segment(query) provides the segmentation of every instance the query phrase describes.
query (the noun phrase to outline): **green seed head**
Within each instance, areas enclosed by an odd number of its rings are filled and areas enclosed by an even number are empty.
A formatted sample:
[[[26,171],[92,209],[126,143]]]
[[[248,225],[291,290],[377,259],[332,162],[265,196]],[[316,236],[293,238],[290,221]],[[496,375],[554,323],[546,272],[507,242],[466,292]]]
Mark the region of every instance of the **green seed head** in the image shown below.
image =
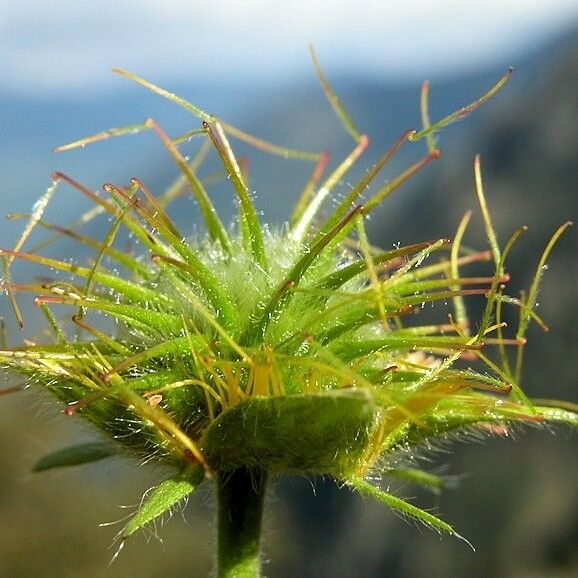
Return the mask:
[[[504,295],[505,258],[517,234],[500,250],[484,200],[478,161],[477,188],[492,251],[477,253],[460,248],[469,216],[464,217],[453,243],[443,239],[383,251],[370,245],[364,226],[365,217],[387,196],[440,153],[434,148],[433,133],[472,111],[502,86],[508,75],[479,100],[430,126],[426,98],[422,96],[423,131],[407,131],[324,220],[319,212],[337,183],[368,146],[368,138],[358,132],[318,69],[324,89],[356,143],[350,155],[323,181],[328,156],[279,148],[250,136],[132,74],[123,74],[185,107],[203,120],[202,128],[192,132],[205,141],[194,161],[186,161],[177,148],[184,137],[170,139],[156,122],[107,131],[61,149],[136,130],[155,130],[183,174],[164,195],[156,196],[135,178],[126,186],[106,184],[104,199],[61,173],[36,206],[14,250],[2,250],[5,289],[19,320],[16,291],[32,291],[53,332],[53,343],[27,344],[0,352],[1,363],[52,392],[64,404],[65,412],[91,421],[111,442],[70,447],[39,462],[37,470],[100,459],[121,451],[176,467],[178,474],[159,486],[125,530],[126,537],[186,496],[205,478],[242,468],[278,473],[295,472],[330,475],[439,530],[454,533],[450,526],[425,512],[368,484],[363,478],[377,473],[430,484],[434,476],[403,466],[403,456],[436,439],[476,426],[483,431],[506,427],[511,422],[578,421],[573,411],[535,405],[523,395],[519,382],[526,327],[531,319],[543,323],[533,311],[541,269],[525,298],[515,299]],[[234,155],[228,136],[238,137],[270,152],[317,163],[288,225],[277,229],[261,226],[246,184],[247,178]],[[97,212],[109,214],[113,224],[102,240],[88,239],[75,228],[56,227],[41,220],[55,187],[64,182],[94,201]],[[230,229],[223,226],[198,175],[201,160],[210,148],[218,155],[238,199],[239,217]],[[39,224],[96,249],[93,263],[87,267],[22,251],[31,230]],[[428,155],[377,191],[368,192],[372,180],[403,143],[427,137]],[[168,214],[167,203],[188,187],[206,223],[206,232],[192,239],[178,230]],[[55,281],[47,285],[15,285],[9,271],[15,258],[29,260],[74,276],[75,281]],[[453,314],[442,313],[439,323],[420,325],[418,312],[425,303],[453,303]],[[123,228],[139,240],[146,251],[137,257],[114,248],[114,240]],[[520,308],[520,326],[514,336],[506,337],[500,313],[505,302]],[[467,320],[465,300],[471,294],[487,299],[484,316],[475,324]],[[468,264],[494,259],[485,278],[467,276]],[[68,323],[57,322],[51,308],[63,305],[69,308]],[[94,317],[103,315],[114,324],[108,330],[98,329]],[[517,361],[512,364],[506,348],[517,349]]]

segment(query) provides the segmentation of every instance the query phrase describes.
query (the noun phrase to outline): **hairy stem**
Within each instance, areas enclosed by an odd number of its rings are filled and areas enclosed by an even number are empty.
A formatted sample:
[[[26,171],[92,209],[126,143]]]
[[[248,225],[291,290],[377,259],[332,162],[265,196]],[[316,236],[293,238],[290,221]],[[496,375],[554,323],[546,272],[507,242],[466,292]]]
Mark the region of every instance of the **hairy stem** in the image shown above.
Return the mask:
[[[259,546],[261,530],[261,523],[266,484],[266,472],[262,470],[241,468],[231,472],[218,473],[217,482],[218,506],[218,578],[259,578],[260,574]]]

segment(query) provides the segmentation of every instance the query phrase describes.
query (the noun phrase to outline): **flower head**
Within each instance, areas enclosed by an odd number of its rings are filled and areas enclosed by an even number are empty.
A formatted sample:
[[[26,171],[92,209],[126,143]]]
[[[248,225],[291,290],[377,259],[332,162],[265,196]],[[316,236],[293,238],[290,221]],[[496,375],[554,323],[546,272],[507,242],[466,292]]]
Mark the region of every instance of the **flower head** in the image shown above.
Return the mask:
[[[134,75],[122,73],[188,109],[203,120],[201,128],[173,140],[152,119],[136,128],[155,131],[183,173],[165,195],[157,196],[136,178],[124,186],[104,184],[104,199],[64,174],[55,174],[53,184],[37,204],[15,249],[0,251],[4,264],[3,286],[20,320],[15,292],[38,292],[35,302],[47,318],[54,338],[52,343],[30,343],[0,352],[1,364],[53,393],[64,405],[65,413],[88,419],[111,441],[74,446],[40,460],[35,469],[86,462],[124,451],[175,467],[178,473],[153,491],[123,532],[126,537],[174,505],[208,477],[242,468],[279,474],[294,472],[330,475],[439,530],[454,533],[450,525],[365,481],[391,475],[435,486],[440,479],[405,465],[404,456],[436,439],[474,426],[483,431],[507,427],[510,422],[578,421],[573,411],[533,404],[520,389],[521,358],[529,321],[543,323],[533,311],[542,265],[525,299],[505,296],[505,258],[521,230],[500,250],[485,204],[477,160],[477,188],[492,250],[479,252],[462,249],[461,240],[470,217],[466,214],[452,243],[444,238],[383,251],[369,244],[364,220],[388,195],[440,154],[433,143],[434,132],[470,112],[502,86],[507,75],[481,99],[431,126],[427,117],[427,85],[422,99],[423,131],[406,131],[325,219],[320,218],[321,207],[340,179],[368,146],[368,138],[357,131],[318,69],[325,90],[355,142],[352,153],[321,183],[329,156],[278,148],[248,135]],[[269,229],[259,222],[243,170],[233,152],[227,136],[238,137],[272,153],[315,161],[315,168],[287,226]],[[200,156],[189,162],[179,152],[178,143],[195,135],[216,152],[233,187],[239,206],[238,220],[229,228],[223,225],[198,174]],[[43,212],[56,187],[64,182],[95,202],[93,213],[108,213],[113,224],[100,242],[73,229],[44,223]],[[95,258],[89,267],[22,251],[31,229],[39,224],[95,248]],[[404,142],[428,138],[428,155],[377,191],[366,193],[372,180]],[[193,193],[207,228],[192,240],[172,222],[166,205],[186,187]],[[63,272],[67,277],[47,283],[23,285],[12,282],[9,269],[15,259],[24,259]],[[437,323],[420,324],[418,313],[425,303],[454,303],[453,314]],[[506,302],[521,309],[519,330],[506,338],[500,310]],[[137,256],[115,248],[114,240],[123,228],[140,241],[146,254]],[[472,294],[487,299],[483,317],[475,326],[467,320],[465,299]],[[492,261],[486,277],[464,274],[471,263]],[[68,316],[74,332],[55,318],[52,307],[65,305],[73,312]],[[60,149],[135,130],[133,125],[84,139]],[[99,314],[115,323],[112,329],[99,328]],[[506,348],[518,349],[516,366],[511,366]],[[547,247],[541,262],[545,261],[564,224]]]

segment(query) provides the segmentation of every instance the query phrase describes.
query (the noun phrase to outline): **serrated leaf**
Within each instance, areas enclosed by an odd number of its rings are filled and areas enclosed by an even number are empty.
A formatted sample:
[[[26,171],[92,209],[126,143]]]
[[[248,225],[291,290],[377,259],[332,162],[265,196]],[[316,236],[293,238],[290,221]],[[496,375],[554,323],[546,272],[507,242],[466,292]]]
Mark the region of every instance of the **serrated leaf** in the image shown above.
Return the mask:
[[[66,447],[50,454],[42,458],[34,464],[32,471],[39,472],[54,468],[80,465],[101,460],[116,454],[117,450],[115,446],[106,442],[90,442]]]
[[[125,526],[122,532],[122,540],[127,538],[160,516],[168,512],[176,505],[197,489],[204,479],[204,471],[198,467],[194,467],[186,470],[162,482],[145,495],[138,511],[129,521]]]
[[[282,472],[304,472],[325,474],[329,473],[341,478],[347,472],[354,470],[362,456],[376,421],[377,410],[371,396],[365,390],[346,390],[315,394],[272,397],[255,397],[242,402],[222,414],[211,424],[202,443],[203,451],[211,468],[217,471],[228,471],[243,467],[259,467],[269,471]]]

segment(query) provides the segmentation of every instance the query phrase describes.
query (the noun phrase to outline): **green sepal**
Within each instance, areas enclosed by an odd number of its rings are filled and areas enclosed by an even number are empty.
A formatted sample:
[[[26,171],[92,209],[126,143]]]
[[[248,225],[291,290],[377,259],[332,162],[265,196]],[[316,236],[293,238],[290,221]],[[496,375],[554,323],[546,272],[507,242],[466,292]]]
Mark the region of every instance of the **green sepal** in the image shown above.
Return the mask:
[[[445,486],[445,480],[441,476],[416,468],[404,467],[406,468],[397,468],[386,471],[385,475],[390,478],[404,482],[416,484],[434,493],[438,494]]]
[[[563,423],[571,426],[578,427],[578,414],[574,411],[567,410],[562,407],[535,406],[536,413],[548,422],[554,422]],[[563,406],[564,402],[558,402]]]
[[[348,484],[361,493],[380,502],[384,505],[395,510],[405,516],[418,521],[429,527],[438,531],[438,532],[448,534],[460,539],[471,545],[466,539],[456,532],[451,525],[430,513],[404,500],[386,492],[359,478],[348,480]]]
[[[139,509],[122,530],[121,539],[125,540],[151,522],[166,513],[197,489],[204,480],[204,470],[198,466],[192,466],[165,480],[145,494]]]
[[[222,413],[209,427],[202,443],[203,452],[210,467],[216,471],[231,471],[242,467],[262,469],[273,472],[307,472],[315,474],[332,474],[340,478],[357,469],[377,419],[377,408],[367,390],[348,390],[274,397],[253,397]]]
[[[459,400],[445,400],[437,405],[435,412],[420,417],[420,425],[411,422],[407,422],[391,432],[387,437],[381,451],[388,452],[396,449],[407,448],[425,443],[431,440],[466,430],[470,427],[482,427],[487,426],[487,432],[491,434],[493,425],[497,426],[517,423],[528,424],[562,423],[576,427],[578,426],[578,416],[576,412],[557,407],[551,407],[538,405],[525,407],[508,401],[491,398],[486,395],[470,392]]]
[[[104,442],[90,442],[88,443],[78,444],[60,449],[43,457],[34,464],[32,471],[37,472],[55,468],[80,465],[97,461],[110,457],[116,454],[118,450],[115,446],[110,443]]]

